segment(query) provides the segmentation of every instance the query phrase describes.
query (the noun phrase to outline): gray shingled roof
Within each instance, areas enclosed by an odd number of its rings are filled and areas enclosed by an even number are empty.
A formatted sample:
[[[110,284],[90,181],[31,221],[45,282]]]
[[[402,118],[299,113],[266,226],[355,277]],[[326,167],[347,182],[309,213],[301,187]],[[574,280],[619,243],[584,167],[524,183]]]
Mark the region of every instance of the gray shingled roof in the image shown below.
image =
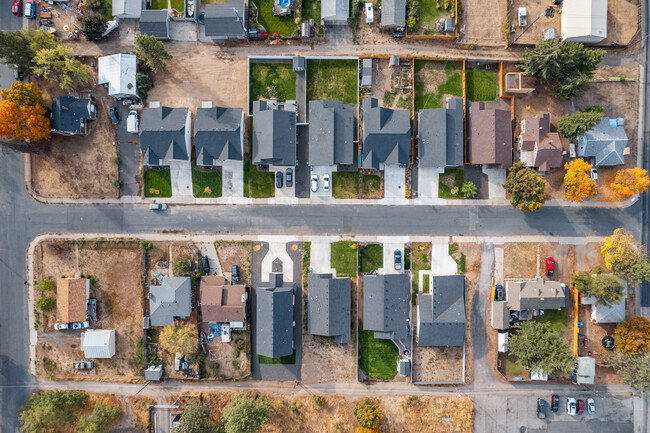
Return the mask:
[[[534,312],[538,310],[563,308],[567,306],[567,293],[566,286],[560,282],[547,280],[539,278],[534,281],[522,281],[516,282],[510,281],[506,282],[506,291],[508,307],[510,311],[518,311],[520,320],[527,320],[534,317]]]
[[[169,29],[169,16],[168,12],[165,8],[164,10],[142,10],[139,21],[140,25],[140,31],[142,34],[146,34],[154,36],[160,40],[170,40]]]
[[[253,155],[252,162],[255,164],[267,164],[277,166],[295,166],[296,160],[296,113],[291,111],[276,110],[267,107],[267,101],[254,101],[253,106],[254,119],[253,126]]]
[[[594,166],[605,166],[620,165],[624,164],[624,157],[623,153],[628,142],[628,138],[622,126],[610,126],[610,119],[604,116],[594,128],[578,138],[578,157],[594,157]]]
[[[90,109],[91,99],[82,99],[72,96],[60,96],[52,100],[51,123],[51,128],[56,131],[74,134],[78,134],[82,132],[83,126],[86,120],[91,120],[91,114]]]
[[[509,326],[510,313],[506,301],[492,301],[491,316],[491,324],[495,329],[502,330],[507,330]]]
[[[330,166],[338,164],[352,164],[354,148],[353,139],[354,113],[352,109],[344,108],[341,101],[320,100],[309,102],[309,161],[312,166]]]
[[[363,103],[363,150],[362,167],[368,169],[379,169],[381,163],[388,165],[408,164],[411,145],[410,113],[405,109],[392,110],[379,106],[377,98],[365,97]]]
[[[205,36],[216,39],[244,39],[246,36],[246,26],[245,22],[246,14],[245,6],[243,0],[227,0],[226,4],[209,4],[205,5]]]
[[[168,326],[174,324],[174,318],[187,318],[191,313],[191,279],[188,277],[164,277],[161,286],[150,286],[150,300],[149,298],[150,322],[151,326]]]
[[[213,166],[215,161],[235,160],[240,162],[243,158],[242,128],[243,112],[242,108],[233,108],[213,107],[211,108],[198,108],[194,124],[194,141],[197,165],[202,166]]]
[[[140,124],[140,141],[143,157],[144,165],[169,165],[170,160],[189,160],[190,155],[188,153],[185,132],[185,128],[189,109],[185,108],[157,107],[159,108],[146,108],[143,110],[142,117]]]
[[[418,346],[462,346],[465,342],[465,277],[461,275],[453,275],[449,276],[433,276],[433,294],[418,294]]]
[[[447,108],[429,109],[419,110],[418,117],[419,140],[418,147],[418,166],[423,167],[432,167],[436,168],[461,166],[463,162],[463,103],[461,98],[450,98],[447,102]]]
[[[406,0],[383,0],[381,7],[381,23],[382,27],[405,27],[406,5]]]
[[[332,274],[324,274],[310,273],[308,277],[308,333],[323,336],[333,336],[336,343],[349,343],[351,336],[351,285],[350,278],[333,278]]]
[[[391,274],[387,275],[364,275],[363,292],[363,329],[374,331],[375,338],[384,339],[399,339],[406,338],[408,334],[408,326],[410,295],[410,281],[407,274]]]
[[[321,17],[326,23],[330,21],[346,21],[349,17],[349,0],[322,0],[321,5]]]
[[[257,354],[272,358],[276,358],[293,354],[293,331],[294,297],[295,283],[283,282],[282,273],[271,273],[269,282],[259,282],[256,288],[256,320],[255,341]]]
[[[143,1],[139,0],[112,0],[112,15],[116,17],[120,17],[129,18],[139,17],[143,8]]]

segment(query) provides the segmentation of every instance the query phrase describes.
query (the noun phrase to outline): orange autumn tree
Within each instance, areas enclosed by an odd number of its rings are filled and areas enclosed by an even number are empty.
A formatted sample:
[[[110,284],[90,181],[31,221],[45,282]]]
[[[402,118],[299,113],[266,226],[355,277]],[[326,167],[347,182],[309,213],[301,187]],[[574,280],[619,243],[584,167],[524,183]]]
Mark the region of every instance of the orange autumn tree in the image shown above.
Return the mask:
[[[630,197],[636,193],[642,193],[647,190],[647,189],[650,184],[650,179],[647,174],[647,170],[642,169],[637,167],[638,168],[632,168],[619,170],[616,175],[613,183],[610,184],[611,188],[620,196],[625,198]]]
[[[23,141],[36,141],[48,139],[51,131],[50,120],[46,115],[45,102],[39,89],[32,83],[25,84],[20,82],[15,82],[10,89],[5,89],[0,92],[2,99],[0,103],[0,136],[14,138]]]
[[[591,179],[588,173],[592,168],[592,165],[586,162],[582,159],[576,159],[565,164],[566,173],[564,179],[567,200],[578,202],[582,202],[584,198],[592,197],[596,192],[595,180]]]

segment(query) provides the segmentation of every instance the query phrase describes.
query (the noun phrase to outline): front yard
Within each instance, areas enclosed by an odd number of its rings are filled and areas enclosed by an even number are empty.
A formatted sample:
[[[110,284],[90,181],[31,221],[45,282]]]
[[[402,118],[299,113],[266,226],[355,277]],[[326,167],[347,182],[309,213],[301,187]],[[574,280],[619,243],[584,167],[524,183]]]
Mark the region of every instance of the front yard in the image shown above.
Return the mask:
[[[460,190],[465,180],[465,173],[463,168],[445,168],[444,173],[439,176],[439,189],[438,194],[440,198],[452,199],[457,198],[464,198],[460,194]]]
[[[306,64],[307,70],[307,100],[337,100],[347,104],[355,105],[358,101],[358,60],[352,60],[308,59]]]
[[[332,173],[332,196],[337,199],[364,199],[379,198],[383,197],[383,193],[381,177],[376,175],[366,174],[357,171],[349,172],[338,171]]]
[[[250,109],[252,113],[252,102],[258,100],[268,100],[273,99],[282,102],[296,99],[296,76],[291,63],[250,63],[250,75],[249,79],[250,93]]]
[[[335,269],[338,277],[349,277],[356,278],[358,266],[357,263],[357,243],[350,241],[341,241],[337,242],[331,243],[331,267]]]
[[[390,340],[378,339],[374,337],[373,331],[359,329],[359,351],[360,355],[359,366],[369,378],[391,379],[397,374],[397,363],[400,358],[399,350],[395,344]]]
[[[360,253],[360,267],[361,273],[369,273],[383,267],[383,246],[379,244],[371,244],[364,246]]]
[[[145,171],[144,175],[145,197],[171,197],[172,195],[171,178],[170,169],[150,169]]]
[[[491,101],[497,99],[497,74],[493,70],[478,68],[472,69],[466,69],[466,98],[470,101]]]
[[[212,198],[221,197],[222,193],[222,173],[221,169],[213,168],[206,168],[198,167],[195,160],[192,160],[192,175],[193,193],[196,198]]]
[[[411,268],[413,277],[412,290],[413,293],[412,298],[412,303],[415,307],[417,299],[417,295],[419,292],[419,270],[431,270],[431,262],[432,244],[429,242],[416,243],[411,244]],[[426,280],[423,280],[424,289],[428,290],[428,274]]]
[[[277,33],[283,37],[288,37],[295,36],[299,30],[298,24],[296,24],[294,15],[284,16],[275,16],[273,13],[274,0],[254,0],[253,3],[257,6],[258,14],[258,23],[263,26],[270,35]]]
[[[250,161],[246,161],[244,167],[244,197],[261,198],[269,198],[275,196],[275,178],[273,172],[265,172],[258,170],[257,166]]]
[[[321,24],[321,0],[302,0],[302,17],[303,21],[309,21],[309,19],[314,19],[314,25],[317,30],[318,35],[321,36],[323,35],[323,27]]]
[[[415,60],[415,108],[416,112],[422,109],[435,108],[443,108],[443,100],[445,96],[453,96],[462,97],[462,64],[458,62],[427,61]]]

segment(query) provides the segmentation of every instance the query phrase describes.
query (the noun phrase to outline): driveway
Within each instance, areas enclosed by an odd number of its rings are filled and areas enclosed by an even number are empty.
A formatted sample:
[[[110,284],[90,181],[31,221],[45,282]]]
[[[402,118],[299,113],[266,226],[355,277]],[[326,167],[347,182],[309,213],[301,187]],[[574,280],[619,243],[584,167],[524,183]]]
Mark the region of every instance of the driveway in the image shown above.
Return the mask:
[[[385,166],[384,173],[384,199],[401,199],[405,198],[405,168],[398,166]]]
[[[179,160],[171,160],[170,167],[172,190],[172,196],[192,196],[193,194],[192,182],[191,163],[189,160],[185,161]]]
[[[488,168],[485,166],[483,166],[483,171],[488,177],[488,181],[489,199],[492,200],[499,200],[497,199],[505,200],[506,196],[505,190],[502,185],[505,183],[507,175],[507,170],[498,168]]]
[[[397,237],[383,237],[379,236],[377,239],[379,243],[381,243],[383,247],[383,267],[377,270],[377,274],[398,274],[404,272],[404,244],[408,242],[408,238],[406,237],[401,238]],[[394,254],[396,250],[401,251],[402,257],[402,270],[395,270],[394,263]]]
[[[275,198],[282,197],[288,197],[292,198],[295,197],[295,178],[291,187],[287,186],[286,177],[286,168],[281,168],[274,171],[274,185],[276,185],[275,190]],[[275,176],[277,176],[277,172],[282,173],[282,187],[278,189]],[[295,175],[295,169],[291,168],[294,172]]]
[[[329,240],[324,241],[321,240],[317,241],[312,241],[310,249],[310,270],[317,273],[322,274],[333,273],[331,274],[336,275],[335,269],[331,268],[331,244]]]
[[[421,168],[417,168],[417,187],[418,197],[423,198],[438,198],[439,187],[438,189],[439,181],[439,174],[444,173],[444,168],[433,168],[429,167]]]
[[[432,275],[455,275],[457,271],[457,263],[449,254],[449,244],[433,244],[431,254],[432,260],[431,271]]]
[[[318,190],[315,192],[311,192],[311,197],[325,197],[327,198],[332,197],[332,172],[335,167],[331,166],[313,166],[310,175],[310,179],[312,175],[316,175],[318,178]],[[324,191],[324,177],[325,175],[329,176],[330,181],[329,182],[330,186],[328,191]],[[311,186],[311,179],[309,181]]]
[[[243,161],[239,161],[225,160],[222,166],[222,196],[227,197],[242,197],[244,189],[243,178]]]
[[[128,104],[124,104],[116,101],[112,104],[117,108],[120,121],[116,126],[119,145],[120,160],[119,169],[119,178],[122,183],[121,192],[122,195],[139,195],[140,189],[140,185],[138,178],[140,175],[140,163],[141,153],[139,135],[136,133],[131,133],[127,132],[127,119],[130,109]]]

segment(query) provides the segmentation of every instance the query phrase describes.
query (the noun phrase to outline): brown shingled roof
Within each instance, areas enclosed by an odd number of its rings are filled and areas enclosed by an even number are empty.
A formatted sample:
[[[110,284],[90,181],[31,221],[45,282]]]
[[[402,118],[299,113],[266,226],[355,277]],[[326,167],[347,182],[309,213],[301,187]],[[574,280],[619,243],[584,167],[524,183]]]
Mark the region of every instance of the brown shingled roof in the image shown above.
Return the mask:
[[[87,279],[76,278],[57,279],[57,320],[60,322],[81,322],[86,320],[86,312],[87,306],[86,291]]]
[[[203,322],[245,322],[245,302],[242,302],[242,297],[245,293],[245,287],[242,285],[225,285],[225,278],[222,276],[202,276],[200,284],[200,299],[202,319]]]
[[[472,102],[470,109],[470,145],[469,162],[472,164],[479,164],[498,165],[502,168],[509,168],[512,164],[512,153],[513,149],[512,134],[512,125],[510,112],[498,109],[486,109],[484,103],[480,102]]]

